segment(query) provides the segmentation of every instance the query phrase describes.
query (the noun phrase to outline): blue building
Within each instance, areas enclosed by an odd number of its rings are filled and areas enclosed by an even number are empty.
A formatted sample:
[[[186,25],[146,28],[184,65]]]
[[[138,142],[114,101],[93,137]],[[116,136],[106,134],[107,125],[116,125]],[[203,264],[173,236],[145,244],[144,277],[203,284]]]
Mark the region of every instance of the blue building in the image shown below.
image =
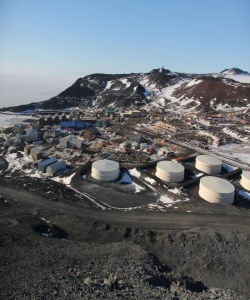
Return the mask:
[[[72,128],[75,130],[82,130],[82,129],[91,127],[91,123],[87,122],[70,121],[62,121],[61,124],[61,129],[64,129],[65,127]]]

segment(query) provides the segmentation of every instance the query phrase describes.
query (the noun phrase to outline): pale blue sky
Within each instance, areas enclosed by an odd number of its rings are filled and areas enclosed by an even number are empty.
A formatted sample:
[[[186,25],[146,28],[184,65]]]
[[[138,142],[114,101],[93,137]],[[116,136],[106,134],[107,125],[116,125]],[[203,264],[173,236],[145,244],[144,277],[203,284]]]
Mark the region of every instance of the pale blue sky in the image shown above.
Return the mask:
[[[107,0],[0,0],[0,73],[4,81],[9,80],[11,73],[16,78],[25,73],[28,86],[30,77],[37,78],[37,84],[42,83],[44,93],[51,91],[50,98],[58,93],[79,78],[92,73],[114,73],[147,72],[155,68],[163,66],[173,71],[196,73],[220,72],[225,68],[237,67],[250,72],[250,0],[244,0]],[[35,101],[46,100],[49,96],[43,99],[40,91],[30,95]],[[0,97],[0,108],[3,102],[6,98]],[[51,86],[46,89],[47,80]],[[53,85],[54,79],[57,84]],[[12,96],[7,97],[10,101]]]

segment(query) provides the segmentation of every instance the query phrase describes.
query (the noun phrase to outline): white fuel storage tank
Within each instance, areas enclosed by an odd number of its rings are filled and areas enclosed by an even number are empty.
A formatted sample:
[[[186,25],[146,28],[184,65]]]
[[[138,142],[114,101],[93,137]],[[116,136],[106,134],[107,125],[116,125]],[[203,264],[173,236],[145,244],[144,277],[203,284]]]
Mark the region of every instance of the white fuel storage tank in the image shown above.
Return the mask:
[[[199,170],[209,174],[217,174],[221,173],[221,162],[219,159],[206,155],[198,155],[196,158],[196,163],[195,167]]]
[[[98,180],[103,181],[111,181],[117,179],[119,176],[120,171],[119,164],[113,161],[107,160],[97,160],[99,161],[95,161],[92,165],[92,171],[91,173],[92,177]]]
[[[244,188],[249,191],[250,191],[250,171],[243,171],[242,174],[241,178],[240,183],[242,186]]]
[[[184,168],[181,164],[171,161],[162,161],[157,163],[156,172],[156,176],[162,180],[172,183],[175,183],[183,181],[184,177]]]
[[[229,182],[224,179],[223,179],[216,177],[211,176],[201,177],[199,188],[199,195],[205,200],[209,202],[214,203],[232,204],[234,201],[235,187]]]

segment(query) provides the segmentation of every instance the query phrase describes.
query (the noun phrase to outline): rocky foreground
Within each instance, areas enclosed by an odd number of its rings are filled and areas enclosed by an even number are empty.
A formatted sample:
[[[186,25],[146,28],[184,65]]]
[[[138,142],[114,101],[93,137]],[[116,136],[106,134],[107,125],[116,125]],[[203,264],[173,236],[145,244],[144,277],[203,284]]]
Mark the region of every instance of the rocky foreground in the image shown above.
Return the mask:
[[[0,197],[0,276],[1,280],[0,289],[0,299],[7,299],[183,299],[249,299],[250,291],[249,285],[250,273],[249,262],[250,232],[229,232],[225,230],[213,230],[201,228],[177,230],[155,230],[135,228],[132,223],[129,227],[118,226],[112,222],[104,223],[69,215],[52,213],[48,211],[42,211],[16,200]]]

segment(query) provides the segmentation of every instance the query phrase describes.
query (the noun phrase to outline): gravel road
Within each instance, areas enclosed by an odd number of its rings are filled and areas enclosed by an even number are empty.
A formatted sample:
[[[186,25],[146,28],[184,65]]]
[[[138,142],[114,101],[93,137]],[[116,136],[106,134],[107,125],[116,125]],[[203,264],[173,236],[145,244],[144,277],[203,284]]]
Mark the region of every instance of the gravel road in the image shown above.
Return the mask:
[[[250,218],[247,216],[240,216],[217,214],[188,213],[168,212],[155,212],[133,211],[118,211],[104,210],[82,207],[76,204],[69,205],[50,201],[33,193],[18,189],[7,187],[1,187],[1,195],[6,198],[16,199],[21,202],[31,205],[38,209],[46,209],[54,212],[58,214],[63,206],[63,213],[67,215],[73,215],[103,222],[108,222],[125,226],[133,226],[138,228],[157,229],[189,229],[203,227],[216,229],[235,230],[235,231],[250,232]]]

